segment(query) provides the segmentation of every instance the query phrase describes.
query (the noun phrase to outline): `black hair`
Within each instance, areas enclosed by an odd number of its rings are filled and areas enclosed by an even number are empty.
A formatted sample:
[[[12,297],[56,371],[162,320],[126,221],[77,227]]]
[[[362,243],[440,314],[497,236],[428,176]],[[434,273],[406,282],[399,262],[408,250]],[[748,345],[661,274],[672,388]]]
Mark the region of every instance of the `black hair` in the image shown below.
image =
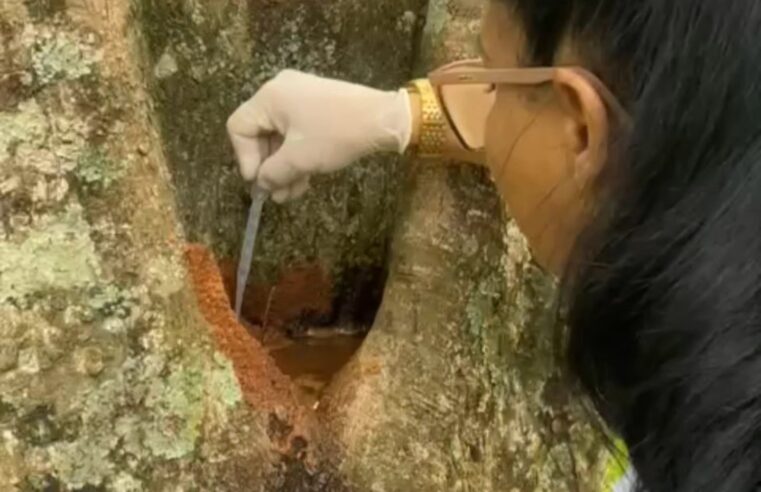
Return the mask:
[[[571,370],[610,427],[624,438],[640,481],[637,488],[651,492],[743,492],[761,489],[761,0],[501,0],[513,10],[527,37],[526,56],[535,65],[552,65],[560,42],[569,38],[589,65],[622,100],[635,121],[633,131],[620,138],[597,184],[599,199],[592,221],[579,238],[566,281],[568,308],[568,356]]]

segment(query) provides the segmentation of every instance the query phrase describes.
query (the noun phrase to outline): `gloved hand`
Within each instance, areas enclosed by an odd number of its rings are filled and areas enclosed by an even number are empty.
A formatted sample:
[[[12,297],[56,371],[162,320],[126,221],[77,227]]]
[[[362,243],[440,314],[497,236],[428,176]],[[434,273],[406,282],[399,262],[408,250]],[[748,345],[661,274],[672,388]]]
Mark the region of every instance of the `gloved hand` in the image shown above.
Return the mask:
[[[354,84],[315,76],[287,69],[267,83],[249,100],[240,106],[228,119],[227,129],[235,151],[243,178],[247,180],[256,180],[258,185],[272,192],[273,200],[280,202],[302,195],[308,188],[310,174],[337,171],[351,164],[361,157],[380,151],[404,152],[411,138],[412,122],[409,98],[405,90],[386,92]]]

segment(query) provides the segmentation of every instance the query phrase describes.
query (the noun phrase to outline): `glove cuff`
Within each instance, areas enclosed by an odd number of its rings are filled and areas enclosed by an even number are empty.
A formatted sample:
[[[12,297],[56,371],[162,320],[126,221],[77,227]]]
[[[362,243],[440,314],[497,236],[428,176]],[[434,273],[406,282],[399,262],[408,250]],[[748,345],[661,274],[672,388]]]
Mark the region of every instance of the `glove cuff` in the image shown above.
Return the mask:
[[[411,141],[412,127],[412,111],[409,99],[409,95],[405,89],[401,89],[397,91],[384,93],[384,99],[378,102],[383,106],[378,118],[378,125],[381,133],[376,140],[376,150],[393,151],[403,155]]]

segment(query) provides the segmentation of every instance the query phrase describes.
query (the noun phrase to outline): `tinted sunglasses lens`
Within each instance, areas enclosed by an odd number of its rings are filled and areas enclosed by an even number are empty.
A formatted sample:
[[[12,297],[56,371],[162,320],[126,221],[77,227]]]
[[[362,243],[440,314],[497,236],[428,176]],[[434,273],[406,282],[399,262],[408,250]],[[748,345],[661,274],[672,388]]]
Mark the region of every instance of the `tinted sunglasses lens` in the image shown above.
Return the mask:
[[[485,127],[488,115],[494,103],[495,94],[490,85],[484,84],[446,84],[439,87],[439,94],[446,112],[449,117],[454,128],[466,146],[472,150],[481,150],[484,146]]]

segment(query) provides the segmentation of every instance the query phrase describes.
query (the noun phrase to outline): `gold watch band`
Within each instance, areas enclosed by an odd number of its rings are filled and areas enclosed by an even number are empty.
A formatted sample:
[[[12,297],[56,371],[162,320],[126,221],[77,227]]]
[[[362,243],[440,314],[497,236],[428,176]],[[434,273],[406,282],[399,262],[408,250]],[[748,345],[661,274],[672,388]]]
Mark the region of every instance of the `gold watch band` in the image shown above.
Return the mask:
[[[409,91],[416,94],[420,97],[421,109],[420,131],[417,145],[415,149],[418,156],[426,158],[437,157],[442,155],[446,140],[447,122],[441,110],[438,99],[430,82],[426,79],[417,79],[410,82],[407,87]]]

